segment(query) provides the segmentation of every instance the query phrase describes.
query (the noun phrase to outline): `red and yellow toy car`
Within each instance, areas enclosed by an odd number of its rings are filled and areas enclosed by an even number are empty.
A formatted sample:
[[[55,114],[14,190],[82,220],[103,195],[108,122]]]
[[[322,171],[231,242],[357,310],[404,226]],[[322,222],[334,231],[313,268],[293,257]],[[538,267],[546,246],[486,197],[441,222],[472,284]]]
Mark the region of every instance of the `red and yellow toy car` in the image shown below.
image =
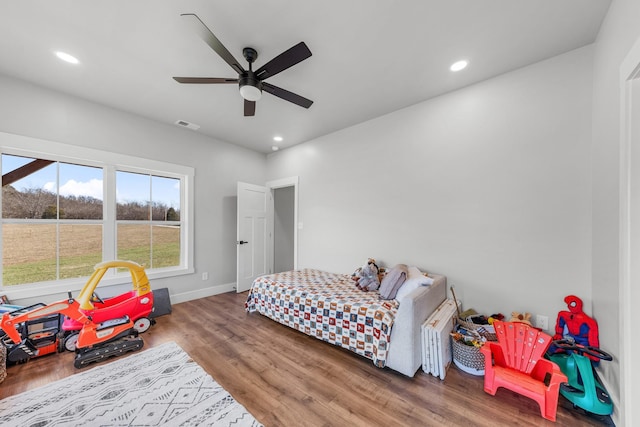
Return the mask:
[[[80,310],[95,323],[99,324],[111,319],[121,318],[127,316],[133,323],[133,328],[139,333],[146,332],[155,321],[148,317],[153,310],[154,298],[144,268],[136,262],[117,260],[97,264],[94,271],[76,299],[80,302]],[[101,299],[95,290],[105,273],[112,268],[127,268],[131,275],[133,290],[111,298]],[[75,351],[79,333],[83,326],[77,319],[66,316],[61,327],[64,332],[64,349],[71,351]]]

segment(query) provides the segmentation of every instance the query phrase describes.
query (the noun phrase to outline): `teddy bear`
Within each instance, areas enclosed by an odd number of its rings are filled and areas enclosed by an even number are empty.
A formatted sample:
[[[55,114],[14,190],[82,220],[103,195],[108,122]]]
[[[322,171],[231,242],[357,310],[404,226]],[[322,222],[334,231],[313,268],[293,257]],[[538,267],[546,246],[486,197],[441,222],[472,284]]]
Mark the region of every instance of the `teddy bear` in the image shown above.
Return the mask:
[[[515,312],[516,311],[512,312],[512,318],[508,321],[513,322],[518,322],[525,323],[529,325],[531,325],[531,320],[530,322],[531,314],[532,313],[523,313]]]
[[[376,290],[380,287],[379,273],[379,269],[374,258],[369,258],[366,264],[362,267],[356,270],[353,275],[353,279],[356,283],[356,287],[361,290],[365,291],[371,291]]]

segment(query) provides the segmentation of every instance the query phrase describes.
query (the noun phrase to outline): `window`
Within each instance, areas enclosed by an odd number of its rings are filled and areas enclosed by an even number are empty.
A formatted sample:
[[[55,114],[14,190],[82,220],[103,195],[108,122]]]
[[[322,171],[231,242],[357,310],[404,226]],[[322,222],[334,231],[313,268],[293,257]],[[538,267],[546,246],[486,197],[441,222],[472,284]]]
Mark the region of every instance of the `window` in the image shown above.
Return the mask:
[[[6,290],[34,286],[39,287],[75,281],[81,284],[91,274],[95,265],[103,260],[120,259],[132,260],[144,265],[150,276],[163,277],[193,271],[189,248],[192,244],[192,230],[188,230],[186,220],[193,213],[187,208],[192,199],[187,189],[194,172],[191,168],[87,149],[46,142],[58,151],[45,155],[22,149],[11,149],[2,146],[2,138],[8,135],[0,132],[1,167],[3,182],[1,202],[2,208],[2,226],[0,240],[2,244],[2,287]],[[75,153],[79,150],[105,161],[71,160],[58,153]],[[41,147],[42,141],[30,145]],[[30,138],[23,145],[29,146]],[[12,138],[23,138],[11,134]]]
[[[128,259],[153,268],[172,267],[180,264],[180,180],[171,178],[120,171],[116,171],[117,215],[117,258],[122,259]]]
[[[41,159],[2,154],[3,188],[2,194],[3,272],[3,286],[87,276],[91,274],[94,265],[102,260],[102,222],[103,210],[102,191],[102,169]]]

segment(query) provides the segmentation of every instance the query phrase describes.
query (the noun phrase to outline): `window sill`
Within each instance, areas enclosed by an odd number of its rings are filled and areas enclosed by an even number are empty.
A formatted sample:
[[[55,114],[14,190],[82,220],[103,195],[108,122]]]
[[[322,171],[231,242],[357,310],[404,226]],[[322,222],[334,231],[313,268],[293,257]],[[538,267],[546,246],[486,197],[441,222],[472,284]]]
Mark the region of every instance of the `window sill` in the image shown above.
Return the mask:
[[[20,300],[27,299],[42,299],[44,303],[52,298],[46,298],[53,295],[64,294],[70,291],[76,297],[85,284],[89,277],[84,278],[63,280],[52,282],[44,282],[31,284],[0,287],[0,294],[7,296],[11,302],[20,305]],[[153,280],[180,276],[192,274],[196,271],[192,268],[172,268],[153,271],[148,271],[147,275],[151,283],[152,290],[153,288]],[[102,289],[131,283],[131,276],[127,272],[108,277],[105,276],[100,282],[97,289]],[[105,295],[109,296],[109,292],[105,292]]]

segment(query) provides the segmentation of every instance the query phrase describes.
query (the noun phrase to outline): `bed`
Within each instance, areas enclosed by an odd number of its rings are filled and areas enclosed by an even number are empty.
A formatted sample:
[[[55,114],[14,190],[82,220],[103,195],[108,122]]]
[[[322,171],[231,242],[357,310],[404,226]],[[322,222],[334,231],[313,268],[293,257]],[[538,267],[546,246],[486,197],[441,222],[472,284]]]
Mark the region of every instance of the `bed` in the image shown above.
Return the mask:
[[[257,312],[278,322],[321,340],[342,347],[371,360],[375,366],[382,368],[387,367],[412,378],[421,365],[421,325],[446,298],[446,276],[429,273],[434,282],[428,286],[419,286],[398,300],[382,300],[378,291],[365,292],[357,289],[350,275],[333,273],[314,269],[303,269],[262,276],[255,279],[251,287],[245,306],[250,313]]]

